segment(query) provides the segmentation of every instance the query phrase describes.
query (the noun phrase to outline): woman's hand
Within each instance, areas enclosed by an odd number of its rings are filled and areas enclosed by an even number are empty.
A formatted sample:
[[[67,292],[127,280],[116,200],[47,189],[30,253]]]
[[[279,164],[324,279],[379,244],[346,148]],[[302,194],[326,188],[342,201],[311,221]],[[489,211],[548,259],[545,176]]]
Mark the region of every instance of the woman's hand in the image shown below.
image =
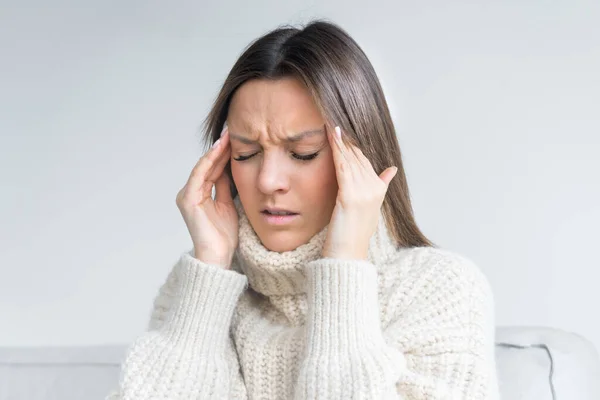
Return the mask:
[[[177,194],[176,203],[183,217],[192,239],[196,258],[207,263],[220,265],[229,269],[238,240],[238,216],[233,202],[229,184],[229,178],[224,171],[226,165],[230,158],[231,153],[228,129],[224,127],[221,137],[206,154],[202,156],[192,171],[187,183]],[[211,196],[213,185],[216,185],[216,195],[214,201]]]
[[[332,149],[338,185],[338,193],[328,230],[322,256],[326,258],[359,259],[367,259],[370,239],[377,227],[381,207],[390,182],[397,173],[397,168],[393,166],[386,169],[378,176],[369,161],[357,147],[344,143],[341,137],[342,133],[340,128],[336,126],[334,131],[329,130],[328,135],[329,142]]]

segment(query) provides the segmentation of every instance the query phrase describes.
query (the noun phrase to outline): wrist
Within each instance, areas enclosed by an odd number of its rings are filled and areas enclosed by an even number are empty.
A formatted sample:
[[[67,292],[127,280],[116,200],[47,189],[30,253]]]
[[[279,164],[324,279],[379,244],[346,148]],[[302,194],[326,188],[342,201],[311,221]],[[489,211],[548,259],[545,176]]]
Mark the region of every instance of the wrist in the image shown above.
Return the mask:
[[[322,252],[322,257],[325,258],[346,259],[351,260],[368,260],[368,247],[361,247],[355,246],[351,248],[341,249],[342,248],[334,249],[329,249],[326,245]]]
[[[201,261],[206,264],[217,265],[223,268],[228,269],[230,268],[232,257],[232,255],[227,255],[223,256],[210,251],[206,251],[194,249],[193,257]]]

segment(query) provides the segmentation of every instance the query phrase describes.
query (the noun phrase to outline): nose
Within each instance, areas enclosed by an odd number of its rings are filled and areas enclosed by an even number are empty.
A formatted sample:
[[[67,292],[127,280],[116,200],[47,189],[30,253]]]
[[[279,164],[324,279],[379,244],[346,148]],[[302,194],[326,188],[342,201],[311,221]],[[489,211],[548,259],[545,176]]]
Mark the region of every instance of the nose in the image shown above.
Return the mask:
[[[264,153],[258,177],[258,189],[263,193],[268,195],[279,192],[286,193],[289,189],[289,174],[286,170],[286,162],[278,155],[274,154],[268,155]]]

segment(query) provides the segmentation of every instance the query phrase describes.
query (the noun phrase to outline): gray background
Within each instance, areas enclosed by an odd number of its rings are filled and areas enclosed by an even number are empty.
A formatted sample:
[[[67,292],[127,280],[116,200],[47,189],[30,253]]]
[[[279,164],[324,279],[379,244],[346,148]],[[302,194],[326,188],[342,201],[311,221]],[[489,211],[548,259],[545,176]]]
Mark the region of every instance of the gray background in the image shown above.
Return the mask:
[[[367,52],[382,80],[398,129],[418,223],[434,242],[473,259],[487,275],[495,291],[498,324],[548,325],[582,333],[600,346],[598,228],[600,224],[599,151],[600,114],[600,6],[593,1],[440,1],[434,2],[340,1],[222,1],[210,3],[200,1],[38,2],[2,3],[0,15],[0,179],[0,345],[67,345],[129,342],[144,330],[154,296],[176,259],[192,245],[174,199],[201,154],[197,130],[233,61],[251,40],[282,23],[302,23],[313,17],[326,17],[344,27]]]

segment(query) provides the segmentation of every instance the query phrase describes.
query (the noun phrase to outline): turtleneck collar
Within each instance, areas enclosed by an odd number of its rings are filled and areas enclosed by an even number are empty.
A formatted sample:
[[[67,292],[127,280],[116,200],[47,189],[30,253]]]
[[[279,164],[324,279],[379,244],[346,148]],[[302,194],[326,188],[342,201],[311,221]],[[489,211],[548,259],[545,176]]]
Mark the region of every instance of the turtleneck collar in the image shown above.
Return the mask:
[[[265,248],[252,227],[245,213],[238,196],[234,201],[239,217],[239,240],[235,258],[237,266],[233,267],[242,271],[247,277],[251,288],[267,297],[300,294],[306,293],[306,288],[304,267],[309,262],[321,258],[321,254],[327,233],[327,226],[317,233],[306,243],[293,250],[284,252],[274,252]],[[368,260],[377,267],[396,254],[397,248],[384,222],[383,214],[380,213],[379,223],[376,231],[371,238],[368,255]]]

